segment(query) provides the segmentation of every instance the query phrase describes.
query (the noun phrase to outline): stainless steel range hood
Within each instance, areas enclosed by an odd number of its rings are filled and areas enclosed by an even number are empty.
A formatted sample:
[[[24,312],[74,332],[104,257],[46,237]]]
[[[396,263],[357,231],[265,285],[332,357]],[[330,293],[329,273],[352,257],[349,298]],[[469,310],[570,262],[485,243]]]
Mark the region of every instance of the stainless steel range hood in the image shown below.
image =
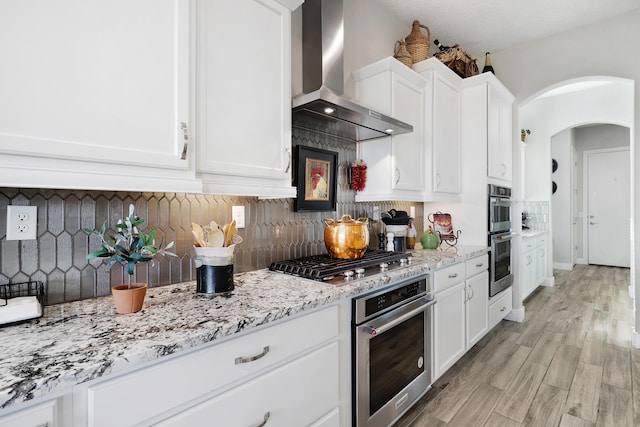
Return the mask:
[[[293,99],[292,121],[294,127],[309,130],[339,138],[354,141],[363,141],[387,136],[413,132],[413,126],[360,105],[342,96],[344,89],[344,65],[343,61],[344,35],[343,0],[306,0],[302,6],[303,21],[302,25],[303,61],[303,95]]]

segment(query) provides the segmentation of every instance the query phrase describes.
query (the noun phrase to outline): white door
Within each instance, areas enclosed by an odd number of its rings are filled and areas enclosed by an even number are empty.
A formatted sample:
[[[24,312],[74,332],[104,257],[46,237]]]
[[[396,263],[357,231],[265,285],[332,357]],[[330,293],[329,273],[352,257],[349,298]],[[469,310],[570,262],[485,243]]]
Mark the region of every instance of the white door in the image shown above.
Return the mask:
[[[626,267],[630,267],[630,206],[629,202],[630,190],[630,155],[629,148],[616,150],[587,152],[586,172],[588,176],[587,224],[588,236],[588,263],[593,264]]]
[[[577,173],[578,167],[578,160],[576,147],[572,145],[571,160],[572,167],[571,176],[571,212],[572,222],[571,245],[571,259],[572,269],[578,258],[578,247],[577,243],[578,229],[579,225],[578,224],[578,177]]]

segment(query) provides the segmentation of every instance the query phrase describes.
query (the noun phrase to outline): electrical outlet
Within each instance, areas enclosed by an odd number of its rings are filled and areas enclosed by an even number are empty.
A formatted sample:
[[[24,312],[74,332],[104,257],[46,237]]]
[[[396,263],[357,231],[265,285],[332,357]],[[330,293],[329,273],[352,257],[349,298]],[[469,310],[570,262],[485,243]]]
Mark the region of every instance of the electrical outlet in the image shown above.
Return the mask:
[[[36,239],[37,233],[37,206],[25,206],[9,205],[7,208],[7,221],[6,240],[31,240]]]
[[[372,218],[374,221],[378,221],[381,219],[380,214],[380,207],[378,206],[373,206],[372,217]]]
[[[244,206],[232,206],[232,219],[236,221],[236,226],[239,230],[240,229],[245,227],[245,210]]]
[[[415,206],[410,206],[410,215],[408,215],[412,218],[415,218]]]

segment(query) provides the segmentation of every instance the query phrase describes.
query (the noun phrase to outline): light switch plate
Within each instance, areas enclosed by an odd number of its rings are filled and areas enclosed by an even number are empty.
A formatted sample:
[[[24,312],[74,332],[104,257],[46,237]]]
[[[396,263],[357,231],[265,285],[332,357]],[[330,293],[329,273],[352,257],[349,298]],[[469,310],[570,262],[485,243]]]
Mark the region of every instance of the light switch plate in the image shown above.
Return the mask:
[[[6,240],[34,240],[37,236],[37,206],[25,206],[9,205],[7,208],[7,221]]]
[[[411,206],[410,209],[410,215],[408,215],[412,218],[415,218],[415,206]]]
[[[236,226],[239,230],[240,229],[245,227],[245,210],[244,206],[232,206],[232,220],[236,220]]]

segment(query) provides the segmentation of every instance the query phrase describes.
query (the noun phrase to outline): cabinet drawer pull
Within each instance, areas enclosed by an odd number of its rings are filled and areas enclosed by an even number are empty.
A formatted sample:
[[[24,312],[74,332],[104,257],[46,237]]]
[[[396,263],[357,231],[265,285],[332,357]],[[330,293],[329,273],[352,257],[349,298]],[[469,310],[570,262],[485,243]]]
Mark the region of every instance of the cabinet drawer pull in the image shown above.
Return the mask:
[[[456,273],[452,273],[454,274],[450,274],[449,273],[448,278],[454,278],[458,277],[458,274]]]
[[[189,141],[188,132],[188,128],[186,122],[181,122],[181,128],[183,132],[184,143],[183,146],[182,152],[180,158],[182,160],[186,160],[187,156],[188,146]]]
[[[249,363],[257,360],[260,359],[266,355],[269,351],[269,346],[265,346],[260,354],[254,355],[256,356],[251,356],[246,358],[242,357],[238,357],[234,360],[236,365],[240,364]]]
[[[506,307],[503,306],[500,310],[501,312],[505,312],[506,311]]]
[[[290,169],[291,165],[292,158],[291,151],[289,148],[285,148],[286,153],[287,151],[288,158],[288,162],[286,167],[284,173],[288,173]]]
[[[400,170],[397,168],[395,168],[394,175],[395,181],[395,185],[397,185],[399,183],[400,179]]]
[[[479,268],[483,266],[483,263],[480,263],[475,265],[478,269]]]
[[[261,427],[265,426],[268,421],[270,417],[270,411],[267,411],[264,415],[263,421],[259,424],[256,425],[256,427]]]

